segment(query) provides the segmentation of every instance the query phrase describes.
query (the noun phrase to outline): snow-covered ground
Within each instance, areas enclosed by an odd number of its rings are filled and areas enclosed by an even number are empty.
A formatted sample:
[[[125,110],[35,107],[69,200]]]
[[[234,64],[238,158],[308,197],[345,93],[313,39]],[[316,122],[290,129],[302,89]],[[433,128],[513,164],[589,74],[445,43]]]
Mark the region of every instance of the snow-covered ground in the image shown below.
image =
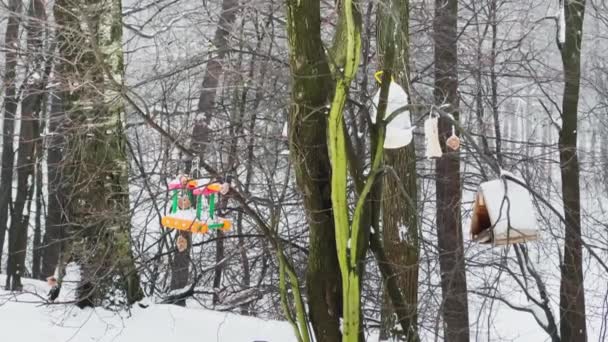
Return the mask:
[[[98,308],[82,310],[71,304],[55,304],[47,305],[43,303],[49,288],[44,282],[27,279],[24,282],[24,293],[17,296],[0,289],[0,340],[5,341],[38,342],[83,342],[87,341],[108,342],[130,342],[135,341],[158,342],[176,341],[185,342],[213,342],[287,342],[296,341],[291,327],[287,322],[267,321],[261,319],[208,310],[156,304],[145,302],[148,307],[143,309],[136,304],[130,313],[118,313]],[[73,283],[66,279],[64,290],[58,301],[69,300],[73,293]],[[0,274],[0,284],[4,284],[5,278]]]

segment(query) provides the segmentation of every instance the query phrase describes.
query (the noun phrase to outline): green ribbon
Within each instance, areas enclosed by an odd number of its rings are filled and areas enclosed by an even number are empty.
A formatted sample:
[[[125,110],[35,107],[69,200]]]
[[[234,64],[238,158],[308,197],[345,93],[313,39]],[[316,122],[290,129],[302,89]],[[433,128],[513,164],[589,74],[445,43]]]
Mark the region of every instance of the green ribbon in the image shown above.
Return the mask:
[[[202,206],[202,196],[198,196],[197,201],[197,205],[196,203],[197,208],[196,212],[196,216],[199,221],[201,220]]]
[[[178,204],[178,191],[174,189],[172,199],[172,204],[171,208],[170,213],[174,213],[177,212]]]
[[[225,223],[214,223],[216,224],[212,224],[208,225],[208,228],[212,230],[215,230],[223,228],[224,224]]]
[[[209,199],[209,216],[212,220],[214,218],[215,202],[215,194],[210,194]]]

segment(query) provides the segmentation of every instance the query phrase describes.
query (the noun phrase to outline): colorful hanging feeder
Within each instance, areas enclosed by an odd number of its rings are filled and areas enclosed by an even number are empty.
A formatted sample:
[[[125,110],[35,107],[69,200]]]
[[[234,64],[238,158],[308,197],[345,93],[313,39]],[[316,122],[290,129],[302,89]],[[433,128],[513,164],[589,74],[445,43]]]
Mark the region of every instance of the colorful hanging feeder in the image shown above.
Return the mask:
[[[161,219],[161,223],[164,228],[181,230],[196,233],[206,233],[210,230],[219,230],[228,231],[231,227],[231,221],[223,218],[215,218],[215,202],[217,193],[222,193],[225,188],[223,184],[218,183],[206,184],[205,180],[193,180],[181,175],[181,177],[169,183],[168,189],[172,192],[172,202],[169,214],[165,216]],[[208,211],[202,211],[205,204],[204,198],[207,198],[207,203]]]

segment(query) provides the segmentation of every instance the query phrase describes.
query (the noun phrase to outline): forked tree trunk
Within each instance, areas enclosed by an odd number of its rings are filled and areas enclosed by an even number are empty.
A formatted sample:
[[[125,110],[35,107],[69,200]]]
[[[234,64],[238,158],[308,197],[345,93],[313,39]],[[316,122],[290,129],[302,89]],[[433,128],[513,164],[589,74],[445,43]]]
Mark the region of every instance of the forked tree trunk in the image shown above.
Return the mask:
[[[585,4],[584,0],[565,2],[566,41],[561,51],[565,78],[562,109],[562,126],[559,137],[559,143],[563,205],[565,213],[565,234],[564,257],[561,267],[560,300],[560,331],[562,341],[587,341],[583,272],[580,201],[579,168],[577,149],[577,131],[578,107],[580,83],[580,62]]]
[[[452,126],[446,118],[439,118],[439,134],[441,146],[444,154],[437,160],[436,165],[437,172],[436,181],[437,232],[442,294],[442,301],[441,310],[444,322],[445,340],[453,342],[469,342],[468,302],[461,223],[461,195],[460,162],[459,151],[452,151],[445,143],[452,133]],[[458,109],[457,37],[458,33],[457,28],[458,0],[435,0],[434,35],[435,65],[435,82],[434,97],[437,105],[448,104],[452,107],[449,111],[457,121],[459,116]]]
[[[324,52],[320,34],[320,3],[316,1],[304,1],[288,0],[287,5],[288,35],[289,39],[290,67],[292,77],[291,104],[288,129],[289,135],[290,157],[294,167],[298,187],[302,191],[309,229],[309,251],[306,280],[310,318],[317,341],[341,341],[339,320],[342,314],[341,287],[340,271],[337,258],[334,223],[332,212],[330,176],[331,168],[327,148],[327,112],[326,107],[331,89],[330,69]]]
[[[14,134],[14,125],[15,115],[17,108],[17,101],[16,70],[18,59],[19,34],[20,20],[22,9],[22,0],[10,0],[8,3],[9,17],[7,23],[5,35],[5,45],[7,48],[5,55],[5,67],[3,87],[5,89],[4,104],[3,140],[2,147],[2,156],[0,176],[0,265],[2,257],[7,227],[7,223],[9,212],[9,208],[12,198],[13,164],[14,166],[14,146],[13,142]]]

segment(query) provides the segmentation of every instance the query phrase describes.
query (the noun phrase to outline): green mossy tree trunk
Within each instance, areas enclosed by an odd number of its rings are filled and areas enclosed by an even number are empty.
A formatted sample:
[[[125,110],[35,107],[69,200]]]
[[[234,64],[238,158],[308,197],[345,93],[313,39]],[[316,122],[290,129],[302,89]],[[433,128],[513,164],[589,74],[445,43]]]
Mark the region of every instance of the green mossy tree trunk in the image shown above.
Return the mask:
[[[77,294],[80,306],[114,305],[119,303],[108,302],[110,296],[123,296],[129,304],[141,299],[143,295],[131,250],[130,233],[130,212],[128,186],[128,167],[123,126],[125,122],[124,106],[121,94],[123,83],[122,16],[120,0],[73,1],[67,0],[57,0],[53,11],[59,28],[57,37],[60,60],[56,71],[62,86],[66,119],[70,124],[66,132],[67,144],[64,161],[66,180],[70,185],[67,208],[68,233],[71,244],[70,251],[81,269],[81,278]]]
[[[561,267],[560,302],[560,332],[562,341],[587,341],[584,287],[583,276],[580,200],[579,167],[577,148],[577,127],[580,80],[580,62],[585,5],[585,0],[565,2],[566,41],[561,50],[565,82],[564,86],[562,110],[562,126],[559,137],[559,143],[563,205],[565,213],[565,234],[564,257]]]
[[[455,151],[446,146],[445,142],[452,133],[452,126],[448,119],[441,117],[439,121],[439,136],[442,150],[444,154],[436,160],[436,197],[438,249],[440,265],[442,296],[442,303],[441,308],[444,322],[445,340],[453,342],[469,342],[468,302],[461,223],[461,194],[460,161],[459,150]],[[450,104],[449,112],[457,122],[459,116],[458,103],[457,42],[458,33],[457,26],[458,0],[435,0],[434,35],[435,65],[435,83],[434,96],[437,105]]]
[[[327,105],[332,87],[328,62],[323,47],[320,34],[320,3],[316,1],[302,1],[288,0],[287,5],[288,33],[290,53],[290,63],[292,78],[291,104],[289,120],[289,136],[290,154],[294,167],[298,186],[302,192],[309,226],[309,252],[306,277],[309,313],[317,341],[339,341],[341,337],[339,326],[339,319],[342,313],[341,288],[340,272],[336,254],[336,244],[332,211],[330,179],[331,169],[327,148]]]

